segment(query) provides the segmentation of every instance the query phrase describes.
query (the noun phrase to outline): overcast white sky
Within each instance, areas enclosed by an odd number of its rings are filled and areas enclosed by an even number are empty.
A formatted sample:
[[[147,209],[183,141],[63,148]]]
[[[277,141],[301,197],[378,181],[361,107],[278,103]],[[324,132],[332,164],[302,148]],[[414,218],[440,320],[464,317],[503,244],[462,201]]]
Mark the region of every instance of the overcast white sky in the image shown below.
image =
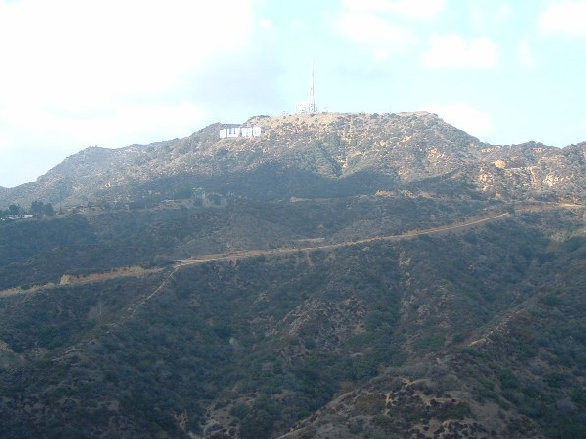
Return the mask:
[[[428,110],[486,142],[508,144],[533,140],[560,147],[586,140],[586,0],[185,0],[0,0],[0,185],[9,187],[33,180],[70,155],[92,145],[113,148],[186,136],[214,122],[240,123],[257,114],[279,115],[306,99],[312,63],[314,61],[317,109],[340,112],[392,112]]]

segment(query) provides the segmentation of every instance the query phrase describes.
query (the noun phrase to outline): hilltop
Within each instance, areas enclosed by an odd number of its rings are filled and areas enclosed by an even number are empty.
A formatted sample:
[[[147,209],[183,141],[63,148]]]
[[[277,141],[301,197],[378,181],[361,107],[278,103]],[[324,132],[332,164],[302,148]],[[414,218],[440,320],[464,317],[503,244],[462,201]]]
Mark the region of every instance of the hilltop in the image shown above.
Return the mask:
[[[586,143],[560,149],[536,143],[508,146],[486,144],[446,123],[435,114],[420,112],[392,114],[349,114],[327,113],[252,118],[241,126],[260,126],[262,133],[260,137],[219,139],[219,130],[236,125],[213,124],[187,137],[148,145],[134,145],[114,150],[92,147],[70,157],[34,182],[0,192],[0,206],[5,208],[11,203],[27,205],[36,200],[67,206],[107,203],[127,203],[142,200],[163,200],[180,191],[202,188],[207,191],[265,200],[297,197],[342,196],[374,193],[378,190],[411,189],[437,191],[475,192],[480,196],[512,198],[584,196]]]

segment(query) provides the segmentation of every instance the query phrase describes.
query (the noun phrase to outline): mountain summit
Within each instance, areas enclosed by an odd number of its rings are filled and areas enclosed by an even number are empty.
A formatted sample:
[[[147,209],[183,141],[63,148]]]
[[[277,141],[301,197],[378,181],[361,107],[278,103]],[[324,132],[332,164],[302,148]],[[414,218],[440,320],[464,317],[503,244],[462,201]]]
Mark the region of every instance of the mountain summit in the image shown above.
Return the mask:
[[[0,207],[16,202],[26,205],[35,200],[70,206],[90,203],[125,203],[158,196],[163,199],[182,189],[199,187],[211,192],[230,193],[251,198],[268,199],[315,196],[345,195],[402,189],[418,183],[421,190],[433,190],[439,177],[443,188],[465,185],[484,196],[513,197],[533,195],[546,189],[555,196],[562,196],[586,185],[584,168],[586,144],[559,149],[534,143],[512,146],[489,145],[446,123],[435,114],[417,112],[393,114],[341,114],[335,113],[299,114],[276,117],[256,116],[241,125],[213,124],[187,137],[148,145],[134,145],[114,150],[91,147],[71,156],[36,181],[0,192]],[[253,137],[220,138],[220,129],[240,127],[260,127],[262,135]]]

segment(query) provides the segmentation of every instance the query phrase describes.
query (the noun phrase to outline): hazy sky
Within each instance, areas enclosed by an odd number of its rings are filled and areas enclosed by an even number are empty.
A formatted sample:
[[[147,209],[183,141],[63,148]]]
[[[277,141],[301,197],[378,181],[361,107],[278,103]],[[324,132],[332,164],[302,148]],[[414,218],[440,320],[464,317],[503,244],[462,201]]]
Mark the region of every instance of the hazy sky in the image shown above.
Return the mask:
[[[307,97],[312,63],[315,63],[315,92],[318,109],[339,112],[394,112],[428,110],[484,141],[505,145],[533,140],[560,147],[586,140],[586,1],[582,0],[89,0],[0,0],[0,186],[12,186],[33,180],[70,155],[92,145],[113,148],[186,136],[214,122],[241,123],[253,115],[291,112]]]

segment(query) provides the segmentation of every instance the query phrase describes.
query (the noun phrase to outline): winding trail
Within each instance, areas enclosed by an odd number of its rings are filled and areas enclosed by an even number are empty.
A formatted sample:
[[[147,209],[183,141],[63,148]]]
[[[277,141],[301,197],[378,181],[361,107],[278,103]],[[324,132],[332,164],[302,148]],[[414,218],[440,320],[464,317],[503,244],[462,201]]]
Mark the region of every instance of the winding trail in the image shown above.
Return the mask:
[[[422,235],[426,235],[471,227],[487,222],[510,216],[509,212],[496,215],[479,217],[463,222],[453,223],[448,225],[420,230],[409,231],[402,234],[394,235],[378,236],[351,241],[313,246],[299,247],[293,248],[289,247],[264,250],[252,250],[236,252],[228,254],[205,255],[176,261],[175,267],[178,268],[197,264],[220,261],[235,261],[247,258],[262,256],[286,255],[301,252],[325,250],[330,250],[382,241],[388,241],[392,242],[412,238]]]
[[[136,312],[158,295],[162,293],[173,279],[175,274],[184,268],[198,264],[221,261],[235,261],[262,256],[277,256],[288,255],[301,252],[325,251],[377,242],[394,242],[419,236],[466,229],[482,224],[503,219],[518,213],[542,211],[558,208],[570,208],[585,209],[586,205],[544,203],[539,206],[516,206],[513,213],[503,212],[474,217],[464,221],[456,222],[445,225],[421,230],[414,230],[396,235],[378,236],[352,241],[294,248],[282,248],[263,250],[254,250],[242,251],[229,254],[213,254],[179,260],[169,267],[159,267],[147,269],[138,266],[117,268],[105,273],[96,273],[85,276],[79,276],[63,275],[60,284],[51,283],[37,286],[24,290],[16,288],[0,291],[0,298],[17,294],[23,294],[54,289],[66,286],[86,284],[119,278],[133,276],[137,277],[155,273],[162,273],[163,277],[160,283],[151,291],[147,292],[122,310],[110,321],[104,322],[108,336],[115,337],[116,329],[135,316]],[[93,343],[95,339],[90,337],[67,349],[52,360],[55,361],[65,361],[83,346]]]
[[[518,213],[536,212],[562,208],[585,209],[586,205],[581,205],[566,203],[540,203],[514,206],[515,213],[502,212],[491,215],[476,216],[467,220],[421,230],[412,230],[401,234],[371,237],[357,240],[319,245],[296,247],[287,247],[272,249],[245,250],[226,254],[209,254],[175,261],[171,267],[144,268],[135,266],[131,267],[121,267],[113,269],[109,272],[95,273],[84,276],[73,276],[64,274],[59,283],[49,283],[41,285],[36,285],[27,289],[15,288],[0,290],[0,298],[20,294],[32,293],[67,286],[81,285],[130,276],[138,277],[143,275],[171,270],[170,273],[158,287],[136,305],[144,304],[159,293],[176,272],[187,266],[222,261],[235,261],[262,256],[266,257],[287,255],[302,252],[325,251],[377,242],[394,242],[424,235],[428,235],[473,227],[485,223],[502,219]]]

